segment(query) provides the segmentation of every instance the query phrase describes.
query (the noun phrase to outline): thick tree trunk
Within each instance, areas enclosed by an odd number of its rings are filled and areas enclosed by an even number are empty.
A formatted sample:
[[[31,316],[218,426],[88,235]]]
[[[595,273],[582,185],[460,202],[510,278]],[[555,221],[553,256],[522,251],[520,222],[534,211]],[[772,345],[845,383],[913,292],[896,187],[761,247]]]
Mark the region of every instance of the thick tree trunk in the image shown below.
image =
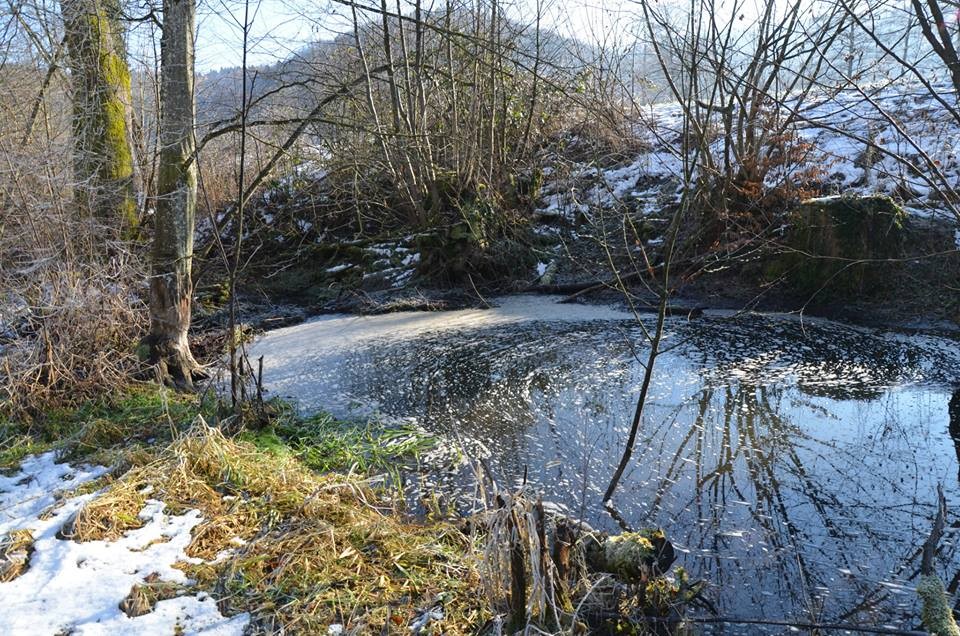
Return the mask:
[[[128,237],[135,231],[138,224],[130,124],[131,88],[118,0],[63,0],[62,6],[65,28],[65,40],[69,55],[73,93],[73,130],[75,150],[74,165],[76,184],[75,192],[79,205],[108,227],[119,227]]]
[[[149,346],[151,363],[157,365],[164,380],[185,388],[192,388],[194,379],[199,376],[199,368],[190,351],[188,336],[191,314],[192,281],[191,276],[197,185],[196,162],[192,160],[195,149],[194,55],[193,44],[195,13],[195,0],[163,0],[164,21],[161,45],[161,96],[162,106],[160,163],[157,185],[156,223],[152,257],[152,274],[150,282],[150,332],[145,342]]]

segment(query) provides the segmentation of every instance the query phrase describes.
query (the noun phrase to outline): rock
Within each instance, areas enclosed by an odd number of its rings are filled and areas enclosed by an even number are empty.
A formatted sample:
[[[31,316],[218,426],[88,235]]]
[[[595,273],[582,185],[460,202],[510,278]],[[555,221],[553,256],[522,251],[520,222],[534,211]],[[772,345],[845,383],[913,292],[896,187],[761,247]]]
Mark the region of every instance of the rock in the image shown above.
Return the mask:
[[[782,252],[768,263],[765,269],[765,278],[770,281],[785,277],[791,288],[800,294],[857,294],[882,278],[887,264],[876,261],[899,258],[904,255],[906,213],[890,197],[876,195],[825,197],[807,200],[790,213]]]

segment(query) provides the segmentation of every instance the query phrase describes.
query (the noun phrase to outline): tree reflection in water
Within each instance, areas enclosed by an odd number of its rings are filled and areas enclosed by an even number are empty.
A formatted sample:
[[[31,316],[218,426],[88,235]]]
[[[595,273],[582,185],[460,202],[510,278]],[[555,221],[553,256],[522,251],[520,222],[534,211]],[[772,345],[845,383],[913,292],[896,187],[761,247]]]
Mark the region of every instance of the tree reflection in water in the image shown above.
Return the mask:
[[[675,348],[662,358],[632,468],[625,474],[618,499],[630,524],[664,526],[682,552],[680,564],[711,583],[713,601],[723,615],[887,624],[915,628],[918,609],[912,588],[919,565],[919,547],[930,527],[936,483],[942,481],[953,509],[960,510],[956,478],[960,449],[960,391],[951,387],[960,358],[955,342],[929,337],[910,337],[774,318],[752,317],[734,322],[719,319],[672,323],[666,344]],[[536,323],[375,339],[358,348],[318,355],[312,393],[322,403],[334,394],[371,405],[388,416],[411,417],[440,432],[456,431],[506,479],[515,480],[526,474],[552,499],[596,525],[614,528],[601,507],[600,494],[620,454],[641,371],[633,347],[643,339],[629,323]],[[950,581],[957,565],[955,541],[944,541],[940,557],[943,579]]]
[[[960,386],[958,386],[954,392],[949,404],[949,431],[954,444],[958,460],[958,466],[960,466]],[[958,468],[958,481],[960,481],[960,468]]]

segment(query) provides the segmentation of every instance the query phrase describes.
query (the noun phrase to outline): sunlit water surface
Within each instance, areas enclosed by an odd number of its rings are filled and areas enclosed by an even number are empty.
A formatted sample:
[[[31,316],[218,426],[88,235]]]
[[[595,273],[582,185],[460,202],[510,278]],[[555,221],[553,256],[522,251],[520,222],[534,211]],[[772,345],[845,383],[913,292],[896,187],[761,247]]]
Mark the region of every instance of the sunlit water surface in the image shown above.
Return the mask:
[[[950,422],[950,399],[960,407],[960,345],[947,338],[893,333],[784,316],[708,314],[695,320],[670,318],[634,457],[614,500],[632,526],[663,526],[681,552],[678,564],[712,584],[709,594],[721,615],[917,627],[916,576],[919,546],[930,531],[936,487],[941,482],[952,510],[960,512],[957,449],[949,431],[960,434],[960,421]],[[264,355],[266,385],[276,394],[296,398],[305,410],[325,409],[341,415],[374,410],[391,417],[409,418],[487,455],[492,469],[511,485],[523,476],[572,513],[604,529],[617,529],[602,508],[600,499],[622,450],[642,375],[647,341],[632,315],[609,308],[559,304],[547,297],[512,297],[499,300],[499,308],[438,313],[404,313],[370,317],[332,316],[269,333],[256,343],[252,355]],[[954,533],[947,532],[939,562],[941,576],[950,581],[958,567]],[[783,631],[752,626],[727,631]]]

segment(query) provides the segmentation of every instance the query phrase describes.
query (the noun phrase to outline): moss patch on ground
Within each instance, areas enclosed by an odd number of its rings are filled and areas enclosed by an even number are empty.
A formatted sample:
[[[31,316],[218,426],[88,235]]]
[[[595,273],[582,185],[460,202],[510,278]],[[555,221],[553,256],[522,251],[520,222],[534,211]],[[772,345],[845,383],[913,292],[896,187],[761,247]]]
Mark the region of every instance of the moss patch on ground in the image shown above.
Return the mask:
[[[25,456],[55,449],[60,451],[65,459],[109,462],[120,448],[129,453],[142,447],[170,440],[199,413],[211,417],[215,409],[214,400],[191,394],[178,393],[149,383],[131,385],[101,399],[87,402],[74,409],[50,409],[40,418],[27,422],[11,419],[0,419],[0,470],[16,469]]]

